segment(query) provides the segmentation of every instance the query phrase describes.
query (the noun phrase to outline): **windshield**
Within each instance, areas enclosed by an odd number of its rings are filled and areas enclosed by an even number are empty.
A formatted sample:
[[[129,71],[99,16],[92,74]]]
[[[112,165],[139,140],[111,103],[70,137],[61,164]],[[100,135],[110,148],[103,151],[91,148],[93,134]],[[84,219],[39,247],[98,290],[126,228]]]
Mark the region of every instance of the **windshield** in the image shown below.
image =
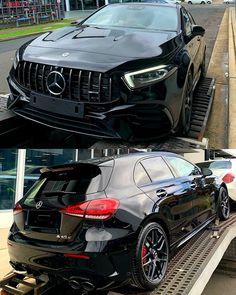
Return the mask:
[[[146,5],[119,5],[113,4],[105,7],[87,19],[82,25],[109,27],[126,27],[130,28],[151,30],[172,31],[178,31],[178,18],[177,11],[175,7],[164,6]]]

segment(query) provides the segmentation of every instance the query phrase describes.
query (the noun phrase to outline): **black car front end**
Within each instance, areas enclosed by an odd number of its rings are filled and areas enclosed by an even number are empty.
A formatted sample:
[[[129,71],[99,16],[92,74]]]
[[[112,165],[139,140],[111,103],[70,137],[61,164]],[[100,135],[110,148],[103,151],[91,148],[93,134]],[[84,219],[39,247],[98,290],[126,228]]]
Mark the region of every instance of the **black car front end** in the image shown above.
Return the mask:
[[[130,139],[151,138],[168,134],[175,127],[180,111],[182,89],[177,86],[177,68],[173,68],[170,75],[166,79],[148,86],[137,89],[130,89],[121,78],[121,71],[110,72],[106,73],[69,68],[24,61],[20,61],[15,69],[13,68],[8,79],[11,95],[8,104],[9,108],[19,115],[30,120],[52,127],[64,130],[105,138],[115,138]],[[49,90],[48,81],[50,73],[57,75],[61,74],[65,82],[65,86],[62,86],[63,92],[59,94]],[[171,89],[176,89],[174,96]]]
[[[107,9],[139,12],[136,6],[140,4],[141,12],[146,13],[158,12],[162,10],[173,14],[175,21],[173,28],[158,30],[154,27],[148,28],[141,27],[139,28],[122,25],[98,26],[86,24],[90,17],[84,23],[44,34],[18,50],[8,80],[11,93],[8,104],[9,108],[18,115],[30,120],[55,128],[102,138],[116,138],[128,140],[136,140],[159,137],[168,134],[175,129],[178,123],[182,106],[184,84],[188,66],[183,69],[179,56],[184,49],[184,43],[177,19],[179,7],[168,5],[156,6],[145,4],[136,3],[131,6],[121,4],[116,9],[116,5],[108,6],[98,11],[94,16]],[[158,15],[153,21],[158,21]]]

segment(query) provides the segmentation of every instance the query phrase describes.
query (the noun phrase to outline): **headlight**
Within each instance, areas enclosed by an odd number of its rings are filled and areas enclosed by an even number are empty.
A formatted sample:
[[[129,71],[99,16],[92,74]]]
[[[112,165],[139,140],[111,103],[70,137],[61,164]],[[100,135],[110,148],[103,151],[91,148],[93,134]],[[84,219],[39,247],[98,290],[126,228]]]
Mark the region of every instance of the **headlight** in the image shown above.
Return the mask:
[[[19,51],[19,49],[18,49],[15,54],[13,65],[14,69],[16,69],[18,64],[20,60]]]
[[[124,82],[128,85],[129,88],[133,89],[138,88],[149,85],[162,80],[173,73],[177,68],[172,66],[162,65],[163,66],[158,66],[145,69],[133,72],[125,73],[123,77]]]

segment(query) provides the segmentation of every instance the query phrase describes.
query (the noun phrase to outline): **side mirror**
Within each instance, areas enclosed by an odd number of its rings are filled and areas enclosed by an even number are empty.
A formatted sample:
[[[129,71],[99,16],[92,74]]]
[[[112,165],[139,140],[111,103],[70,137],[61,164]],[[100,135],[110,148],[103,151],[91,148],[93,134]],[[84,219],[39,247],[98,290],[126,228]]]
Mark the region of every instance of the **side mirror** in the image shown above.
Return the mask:
[[[197,35],[204,36],[205,32],[205,30],[202,26],[196,25],[195,24],[192,28],[192,35],[197,36]]]
[[[211,170],[209,168],[203,167],[201,169],[203,177],[209,176],[213,174]]]

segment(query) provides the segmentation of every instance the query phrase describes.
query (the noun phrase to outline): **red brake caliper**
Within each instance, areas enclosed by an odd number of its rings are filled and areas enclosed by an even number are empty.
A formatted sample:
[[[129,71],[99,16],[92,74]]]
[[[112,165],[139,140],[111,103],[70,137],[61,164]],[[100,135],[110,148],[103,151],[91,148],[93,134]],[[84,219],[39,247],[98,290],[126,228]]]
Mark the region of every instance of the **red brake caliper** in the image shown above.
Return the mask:
[[[146,245],[143,245],[142,248],[142,258],[145,257],[148,252],[148,249]],[[147,259],[148,258],[146,258],[142,260],[143,264],[146,263]]]

